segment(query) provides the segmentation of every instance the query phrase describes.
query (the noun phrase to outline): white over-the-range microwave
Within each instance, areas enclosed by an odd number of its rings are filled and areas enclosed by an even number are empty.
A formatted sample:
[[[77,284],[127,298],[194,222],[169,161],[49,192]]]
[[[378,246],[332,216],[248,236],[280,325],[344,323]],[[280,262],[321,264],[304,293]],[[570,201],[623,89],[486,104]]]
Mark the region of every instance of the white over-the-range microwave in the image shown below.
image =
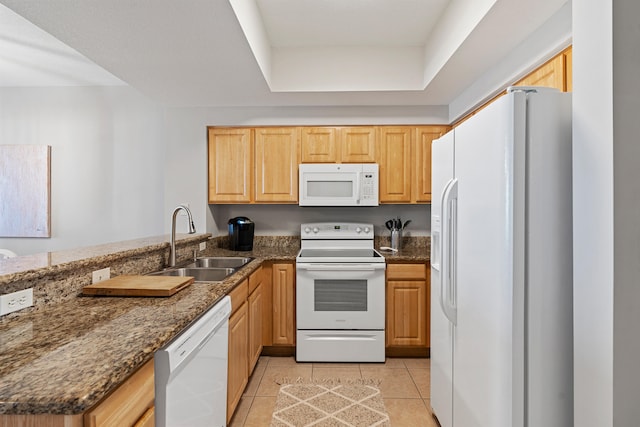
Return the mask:
[[[378,164],[371,163],[367,164],[299,164],[299,206],[378,206],[379,172]]]

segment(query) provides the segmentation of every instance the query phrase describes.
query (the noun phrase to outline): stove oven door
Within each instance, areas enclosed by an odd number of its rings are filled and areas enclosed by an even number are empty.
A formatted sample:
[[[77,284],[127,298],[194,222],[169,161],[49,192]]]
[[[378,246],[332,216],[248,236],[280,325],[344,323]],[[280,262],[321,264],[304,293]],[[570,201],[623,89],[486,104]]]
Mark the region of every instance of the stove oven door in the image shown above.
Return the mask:
[[[296,321],[298,330],[383,330],[385,321],[385,263],[297,263],[296,268]]]

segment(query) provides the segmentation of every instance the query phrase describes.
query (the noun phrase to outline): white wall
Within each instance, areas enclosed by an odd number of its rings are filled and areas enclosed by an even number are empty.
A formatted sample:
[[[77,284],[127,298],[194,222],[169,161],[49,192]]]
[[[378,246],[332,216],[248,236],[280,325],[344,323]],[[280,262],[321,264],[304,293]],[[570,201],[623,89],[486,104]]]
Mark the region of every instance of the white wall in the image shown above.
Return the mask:
[[[640,418],[640,368],[640,336],[637,329],[640,324],[640,220],[640,155],[639,136],[640,86],[636,75],[640,66],[640,30],[636,21],[640,13],[640,4],[635,0],[578,1],[573,0],[574,46],[573,50],[574,90],[574,267],[575,425],[589,427],[628,426],[637,425]]]
[[[0,248],[7,248],[21,255],[72,248],[161,234],[163,230],[163,203],[164,147],[162,137],[161,110],[131,88],[120,86],[116,87],[4,88],[0,88],[0,144],[45,144],[51,146],[51,238],[0,238]]]

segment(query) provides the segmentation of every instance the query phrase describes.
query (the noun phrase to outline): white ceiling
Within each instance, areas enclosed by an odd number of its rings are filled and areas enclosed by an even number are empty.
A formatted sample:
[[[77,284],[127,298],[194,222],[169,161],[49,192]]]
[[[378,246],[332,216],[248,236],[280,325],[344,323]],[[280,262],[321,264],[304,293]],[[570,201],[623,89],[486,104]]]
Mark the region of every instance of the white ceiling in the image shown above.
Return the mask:
[[[8,9],[0,6],[0,86],[108,85],[129,84],[163,106],[207,106],[404,105],[446,105],[552,16],[568,0],[148,0],[0,0]]]

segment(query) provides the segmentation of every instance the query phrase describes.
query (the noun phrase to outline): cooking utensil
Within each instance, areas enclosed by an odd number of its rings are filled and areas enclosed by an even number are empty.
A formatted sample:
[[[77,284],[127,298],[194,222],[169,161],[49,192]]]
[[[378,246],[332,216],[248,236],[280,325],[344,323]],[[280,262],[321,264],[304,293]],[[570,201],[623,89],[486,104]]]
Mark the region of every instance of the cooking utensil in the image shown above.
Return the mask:
[[[407,222],[406,220],[402,226],[402,229],[405,229],[411,222],[411,220],[407,220]]]
[[[394,223],[393,225],[393,220],[387,220],[385,223],[386,228],[391,231],[393,227]]]

